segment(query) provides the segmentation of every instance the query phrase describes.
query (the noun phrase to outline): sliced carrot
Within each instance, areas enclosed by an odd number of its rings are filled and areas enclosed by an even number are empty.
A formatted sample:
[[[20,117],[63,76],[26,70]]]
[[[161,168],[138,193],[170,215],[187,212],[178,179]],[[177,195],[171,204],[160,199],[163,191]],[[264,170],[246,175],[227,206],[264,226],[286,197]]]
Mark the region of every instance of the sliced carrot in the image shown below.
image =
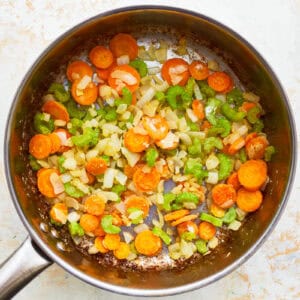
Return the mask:
[[[229,146],[228,150],[228,154],[233,155],[237,153],[241,148],[245,146],[245,139],[242,137],[240,137],[236,140]]]
[[[50,137],[46,135],[40,134],[35,134],[31,139],[29,143],[29,151],[31,155],[37,159],[42,159],[46,158],[50,155],[52,148],[52,143]]]
[[[95,242],[94,240],[94,244],[98,251],[103,254],[108,252],[109,251],[108,249],[104,247],[103,243],[103,239],[105,238],[101,237],[96,237]]]
[[[99,218],[96,217],[96,216],[89,214],[83,214],[80,219],[80,224],[82,228],[83,228],[85,232],[92,232],[96,230],[98,228],[99,224]]]
[[[140,76],[136,69],[128,65],[121,65],[113,68],[110,73],[108,79],[108,83],[113,89],[117,90],[119,94],[121,94],[124,87],[127,87],[132,93],[136,91],[138,89],[140,82]]]
[[[216,227],[212,224],[208,222],[201,222],[199,225],[199,234],[200,238],[207,241],[211,239],[215,236],[216,232]]]
[[[259,189],[266,182],[267,178],[267,165],[265,161],[261,160],[250,160],[241,165],[241,166],[238,171],[238,178],[242,186],[246,188],[247,190],[251,191],[255,191]]]
[[[236,192],[232,185],[226,184],[222,184],[222,183],[214,186],[212,190],[212,199],[215,204],[224,209],[231,207],[235,202],[236,200]]]
[[[143,197],[138,196],[136,195],[132,195],[125,200],[125,204],[126,210],[127,212],[129,208],[136,208],[142,211],[143,211],[143,218],[147,217],[149,212],[149,205],[148,200]]]
[[[86,184],[91,185],[93,185],[95,183],[96,179],[96,177],[88,172],[86,172],[88,179],[88,183]]]
[[[232,185],[235,190],[238,190],[240,186],[240,183],[238,178],[238,174],[239,173],[235,172],[233,173],[229,176],[227,180],[227,184],[228,184]]]
[[[97,216],[99,216],[103,214],[105,207],[105,202],[103,198],[97,195],[91,195],[85,200],[84,207],[87,212],[88,213]]]
[[[160,238],[152,233],[150,230],[146,230],[137,234],[136,238],[135,239],[135,247],[138,252],[144,255],[149,256],[153,256],[158,254],[162,249],[162,242]]]
[[[123,225],[123,221],[121,216],[119,212],[117,211],[112,211],[110,214],[113,218],[112,224],[116,226],[121,226]]]
[[[98,87],[92,82],[89,83],[86,88],[82,90],[78,88],[78,86],[81,81],[82,80],[75,80],[72,85],[71,90],[72,97],[73,97],[75,101],[81,105],[90,105],[96,101],[98,94]]]
[[[226,89],[221,92],[224,94],[225,94],[229,92],[233,89],[234,85],[234,83],[232,79],[230,77],[230,83]]]
[[[105,69],[111,66],[114,60],[112,52],[108,49],[103,46],[97,46],[93,48],[92,49],[89,54],[89,58],[93,65],[94,65],[98,68],[103,69]]]
[[[68,212],[68,208],[67,207],[64,203],[57,203],[53,205],[50,211],[50,216],[52,220],[56,222],[65,224],[67,219]]]
[[[243,102],[243,103],[240,108],[241,111],[247,112],[252,108],[256,106],[257,105],[253,102]]]
[[[232,81],[229,75],[228,75],[224,72],[215,72],[208,76],[208,77],[207,81],[209,86],[213,89],[218,92],[223,92],[230,88]]]
[[[257,132],[253,132],[249,134],[248,134],[245,139],[245,143],[247,144],[250,140],[256,137],[257,137]]]
[[[59,137],[56,133],[52,132],[54,133],[49,134],[48,137],[50,138],[51,142],[51,154],[53,154],[59,151],[61,147],[61,141]]]
[[[67,68],[67,72],[66,72],[68,80],[72,82],[72,81],[77,80],[82,78],[86,75],[90,77],[92,77],[93,73],[93,71],[89,64],[86,63],[86,62],[78,60],[79,61],[75,61],[69,64]]]
[[[123,171],[126,176],[130,179],[132,179],[135,172],[141,165],[137,164],[133,167],[132,167],[129,165],[127,165],[125,166]]]
[[[164,166],[163,164],[162,172],[160,172],[160,175],[162,179],[169,179],[171,178],[173,174],[172,173],[169,169],[168,165],[166,163]]]
[[[201,120],[203,120],[205,118],[204,107],[203,102],[199,100],[195,99],[196,100],[193,100],[192,104],[192,108],[195,115]]]
[[[214,203],[212,203],[210,207],[210,211],[215,217],[222,218],[225,214],[225,210],[218,206]]]
[[[54,173],[59,174],[57,170],[55,169],[50,168],[48,169],[41,169],[37,174],[37,185],[40,192],[45,196],[49,198],[52,198],[56,196],[55,191],[54,193],[54,188],[52,184],[50,179],[52,174]]]
[[[154,191],[156,190],[160,180],[160,175],[154,166],[152,169],[151,167],[149,171],[145,172],[143,167],[139,167],[135,172],[133,176],[133,181],[138,191],[145,192]]]
[[[252,212],[256,210],[261,206],[263,198],[262,194],[260,190],[253,191],[249,191],[244,188],[240,188],[237,193],[237,204],[239,208],[246,212]]]
[[[70,120],[68,111],[64,105],[54,100],[47,100],[42,107],[42,111],[49,114],[55,119],[62,120],[67,122]]]
[[[189,71],[192,77],[196,79],[197,80],[202,80],[206,79],[209,75],[209,69],[207,64],[203,62],[199,61],[193,61],[189,66]]]
[[[117,63],[114,61],[111,65],[111,66],[105,69],[96,69],[97,76],[102,80],[106,82],[108,80],[109,76],[109,75],[111,72],[113,68],[117,66]]]
[[[110,250],[115,250],[119,247],[120,243],[120,238],[119,234],[106,234],[102,242],[104,247]]]
[[[137,98],[136,93],[133,93],[132,96],[131,106],[132,104],[133,106],[136,105],[137,102]]]
[[[133,35],[122,33],[120,33],[116,35],[110,40],[109,46],[114,56],[117,58],[123,55],[128,55],[131,61],[137,57],[138,53],[138,47],[136,39],[132,36]]]
[[[129,256],[130,252],[130,248],[129,245],[123,242],[120,242],[119,247],[113,251],[113,253],[116,258],[122,260],[120,259],[125,259]]]
[[[246,153],[249,159],[263,159],[264,157],[265,150],[269,143],[268,142],[265,136],[262,136],[260,135],[249,140],[246,144]]]
[[[167,122],[165,118],[164,118],[159,115],[155,115],[154,117],[149,117],[147,116],[143,118],[142,123],[143,126],[148,133],[151,138],[155,140],[160,140],[166,137],[169,131],[169,127]]]
[[[171,225],[171,226],[175,226],[174,227],[184,222],[191,221],[197,218],[199,216],[195,214],[191,214],[186,216],[185,216],[172,222]]]
[[[173,58],[166,61],[165,61],[163,65],[161,70],[161,74],[164,80],[165,80],[171,85],[177,85],[184,86],[187,82],[189,78],[189,67],[188,63],[184,60],[180,58]]]
[[[65,145],[67,141],[71,136],[71,134],[66,129],[62,128],[57,128],[59,129],[55,129],[53,133],[57,135],[60,139],[61,143],[61,147],[59,148],[58,152],[61,152],[60,153],[68,151],[70,148],[70,147]]]
[[[107,164],[105,160],[103,158],[97,157],[93,157],[95,158],[91,158],[86,164],[85,167],[87,172],[95,176],[99,175],[104,174],[107,168]]]
[[[93,234],[98,237],[104,237],[106,234],[101,225],[101,222],[99,222],[99,226],[93,231]]]
[[[124,144],[125,146],[129,151],[138,153],[144,151],[149,146],[150,142],[150,137],[147,135],[143,135],[135,132],[133,128],[131,128],[125,133],[124,138]]]
[[[211,124],[206,120],[202,123],[201,128],[201,130],[204,131],[209,129],[210,127],[211,129]]]
[[[181,210],[177,210],[169,213],[164,216],[164,220],[167,221],[171,221],[179,219],[189,214],[189,210],[185,209],[179,209]]]
[[[180,237],[183,233],[187,232],[194,233],[196,237],[198,234],[198,227],[195,222],[191,221],[187,221],[182,223],[177,226],[177,231]]]

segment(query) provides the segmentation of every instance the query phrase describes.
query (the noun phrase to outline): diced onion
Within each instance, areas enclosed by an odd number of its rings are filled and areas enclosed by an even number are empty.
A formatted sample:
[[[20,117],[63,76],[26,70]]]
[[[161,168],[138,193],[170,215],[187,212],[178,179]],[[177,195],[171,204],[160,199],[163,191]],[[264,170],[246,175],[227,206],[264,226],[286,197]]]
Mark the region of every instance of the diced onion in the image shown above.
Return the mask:
[[[135,227],[134,230],[136,233],[140,233],[149,229],[149,226],[147,224],[143,223],[144,224],[141,224]]]
[[[125,185],[127,180],[127,176],[122,172],[119,170],[117,170],[115,176],[116,181],[122,185]]]
[[[234,220],[233,222],[229,224],[228,229],[235,231],[239,230],[239,227],[240,229],[242,223],[240,221]]]
[[[217,247],[219,243],[219,242],[218,238],[214,236],[211,240],[209,240],[207,244],[208,248],[213,249]]]
[[[198,118],[194,113],[192,109],[188,108],[189,109],[186,109],[187,114],[191,121],[194,123],[198,121]]]
[[[117,58],[117,65],[122,65],[129,64],[130,60],[129,56],[127,55],[123,55]]]
[[[213,184],[217,184],[218,182],[218,172],[216,171],[210,171],[209,173],[208,171],[208,176],[206,180],[207,183]]]
[[[150,86],[145,93],[140,99],[137,103],[136,105],[141,108],[143,108],[144,105],[148,102],[152,100],[155,95],[156,92],[154,88]]]
[[[77,86],[78,91],[79,90],[83,90],[87,88],[85,87],[87,87],[90,82],[91,84],[92,78],[90,76],[86,75],[85,74],[79,82]]]
[[[93,254],[95,254],[99,252],[99,250],[95,247],[97,246],[93,245],[88,248],[88,253],[92,255]]]
[[[64,186],[59,175],[57,173],[53,172],[50,176],[50,181],[53,188],[54,194],[57,194],[55,195],[62,193],[64,190]]]
[[[128,163],[131,167],[135,166],[137,162],[138,162],[140,158],[140,154],[131,152],[127,149],[127,148],[123,147],[121,149],[122,154],[124,155],[128,162]]]
[[[209,170],[215,169],[219,164],[219,160],[215,154],[210,154],[206,161],[206,168]]]
[[[116,170],[111,168],[109,168],[105,171],[104,175],[103,188],[111,188],[113,185],[114,179],[116,174]]]
[[[126,231],[124,231],[123,234],[124,239],[125,243],[129,244],[133,239],[134,238],[132,234]]]
[[[75,222],[79,221],[80,217],[80,216],[77,212],[73,211],[74,212],[69,213],[67,217],[67,220],[70,222]]]
[[[115,204],[115,206],[114,206],[122,215],[126,213],[126,209],[125,204],[124,202],[120,202],[120,203]]]

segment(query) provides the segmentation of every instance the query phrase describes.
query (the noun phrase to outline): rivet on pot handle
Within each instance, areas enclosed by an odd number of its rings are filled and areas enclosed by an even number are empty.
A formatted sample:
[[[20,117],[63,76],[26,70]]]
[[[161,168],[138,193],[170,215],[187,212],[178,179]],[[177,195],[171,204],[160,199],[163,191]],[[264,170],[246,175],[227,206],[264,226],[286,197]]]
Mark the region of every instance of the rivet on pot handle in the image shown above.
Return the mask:
[[[20,290],[26,285],[42,271],[53,263],[43,254],[41,252],[31,239],[28,237],[17,250],[6,260],[0,265],[0,299],[10,299]]]

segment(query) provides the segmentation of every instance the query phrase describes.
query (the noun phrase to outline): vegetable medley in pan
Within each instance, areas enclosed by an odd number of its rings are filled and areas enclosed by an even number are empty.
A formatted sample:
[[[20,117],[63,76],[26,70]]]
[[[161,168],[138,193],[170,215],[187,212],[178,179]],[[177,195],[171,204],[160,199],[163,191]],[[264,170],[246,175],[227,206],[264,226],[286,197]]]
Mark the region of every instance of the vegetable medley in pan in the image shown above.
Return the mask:
[[[165,249],[173,260],[187,259],[197,252],[205,255],[218,245],[219,230],[238,230],[247,214],[258,210],[263,202],[263,190],[269,180],[267,164],[275,150],[269,143],[266,134],[262,131],[264,126],[261,118],[264,112],[259,102],[259,97],[238,87],[231,75],[221,68],[216,61],[205,59],[188,61],[184,38],[180,40],[175,57],[170,55],[167,44],[163,41],[156,47],[152,45],[147,49],[143,46],[138,46],[136,39],[129,34],[119,33],[110,40],[109,45],[99,45],[91,49],[87,59],[70,61],[66,67],[66,79],[64,83],[53,82],[44,98],[41,108],[35,115],[33,124],[36,132],[29,142],[29,162],[37,177],[37,188],[50,205],[49,216],[54,227],[67,226],[73,239],[88,237],[90,241],[89,254],[112,253],[118,260],[135,260],[139,255],[156,256]]]

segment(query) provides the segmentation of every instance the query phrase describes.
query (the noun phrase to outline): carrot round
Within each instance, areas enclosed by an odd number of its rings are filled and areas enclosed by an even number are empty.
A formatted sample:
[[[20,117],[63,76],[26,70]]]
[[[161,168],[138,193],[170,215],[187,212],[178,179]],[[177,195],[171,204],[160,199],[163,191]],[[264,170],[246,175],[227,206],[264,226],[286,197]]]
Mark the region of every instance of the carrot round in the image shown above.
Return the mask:
[[[123,55],[128,55],[131,61],[137,57],[138,53],[138,47],[137,42],[133,36],[129,34],[121,33],[120,33],[116,35],[110,40],[109,47],[116,58],[117,58]]]
[[[126,176],[130,179],[132,179],[135,172],[141,165],[137,164],[133,167],[132,167],[129,165],[127,165],[125,166],[123,171]]]
[[[120,238],[119,234],[106,234],[102,242],[104,247],[110,250],[115,250],[119,247],[120,243]]]
[[[86,62],[78,60],[73,62],[68,65],[66,74],[69,81],[74,82],[72,81],[80,79],[82,78],[87,75],[87,76],[92,77],[93,73],[93,71],[89,64],[86,63]]]
[[[231,207],[235,202],[236,200],[236,192],[232,185],[226,184],[216,184],[212,190],[212,199],[215,204],[224,209]]]
[[[258,136],[251,139],[247,142],[245,147],[246,151],[246,153],[249,159],[263,159],[264,157],[265,150],[268,145],[268,142],[265,136]]]
[[[111,65],[111,66],[105,69],[96,69],[97,76],[102,80],[106,82],[108,79],[109,75],[111,72],[113,68],[117,66],[117,63],[114,61]]]
[[[191,221],[187,221],[182,223],[177,226],[177,231],[180,237],[183,233],[187,232],[194,233],[196,237],[198,234],[198,227],[195,222]]]
[[[86,172],[88,179],[88,183],[86,184],[91,185],[93,185],[95,183],[96,179],[96,177],[88,172]]]
[[[59,137],[56,133],[52,132],[54,133],[49,134],[48,137],[50,138],[51,142],[51,150],[50,154],[53,154],[59,151],[61,147],[61,141]]]
[[[143,126],[148,133],[151,138],[155,140],[160,140],[164,138],[165,138],[169,131],[169,127],[167,122],[166,119],[158,115],[153,116],[155,117],[149,117],[147,116],[143,118],[142,122]]]
[[[101,223],[100,221],[99,224],[97,228],[93,231],[93,234],[98,237],[104,237],[106,234],[101,225]],[[101,221],[101,219],[99,220]]]
[[[237,193],[237,204],[240,209],[246,212],[252,212],[256,210],[261,206],[263,198],[262,194],[260,190],[253,191],[249,191],[244,188],[240,188]]]
[[[113,68],[110,73],[108,78],[108,82],[109,86],[118,91],[119,94],[121,94],[124,87],[127,87],[132,93],[136,91],[138,89],[140,82],[140,76],[136,69],[128,65],[121,65]]]
[[[222,218],[225,214],[225,210],[218,206],[214,203],[212,203],[210,207],[210,211],[215,217]]]
[[[54,100],[47,100],[42,107],[42,111],[49,114],[55,119],[62,120],[67,122],[70,120],[68,111],[64,105]]]
[[[216,229],[214,225],[208,222],[204,222],[206,221],[199,223],[199,237],[202,239],[207,241],[211,239],[215,236],[216,232]]]
[[[104,174],[107,168],[107,164],[105,160],[99,157],[93,157],[95,158],[91,158],[86,164],[85,167],[88,173],[89,173],[95,176],[99,175]]]
[[[146,230],[137,234],[136,238],[135,239],[135,247],[138,252],[144,255],[149,256],[153,256],[158,254],[162,249],[162,242],[160,238],[152,233],[150,230]]]
[[[165,61],[163,65],[161,70],[161,74],[164,80],[165,80],[171,85],[177,85],[184,86],[188,80],[189,78],[189,67],[188,63],[184,60],[180,58],[173,58],[166,61]]]
[[[179,209],[181,210],[177,210],[169,213],[164,216],[164,220],[167,221],[171,221],[179,219],[189,214],[189,210],[185,209]]]
[[[199,61],[193,61],[189,66],[189,71],[192,77],[196,79],[197,80],[202,80],[206,79],[209,75],[209,69],[207,64],[203,62]]]
[[[57,203],[52,206],[52,207],[49,214],[50,214],[51,219],[56,222],[61,223],[61,215],[63,215],[66,220],[68,214],[68,210],[67,206],[63,203]],[[59,211],[59,216],[58,214]]]
[[[37,159],[42,159],[46,158],[50,155],[52,148],[52,143],[50,137],[46,135],[40,134],[35,134],[31,139],[29,143],[29,151],[31,155]]]
[[[97,46],[93,48],[92,49],[89,54],[89,58],[93,65],[94,65],[98,68],[103,69],[105,69],[111,66],[114,60],[112,52],[108,49],[103,46]]]
[[[250,191],[255,191],[259,189],[264,184],[267,179],[267,164],[262,160],[250,160],[241,165],[241,166],[238,171],[238,177],[239,181],[243,187]]]
[[[120,259],[125,259],[129,256],[130,252],[130,248],[129,245],[123,242],[120,242],[119,247],[113,251],[113,253],[116,258],[122,260]]]
[[[156,169],[155,167],[151,168],[149,172],[145,172],[142,167],[136,170],[133,176],[133,181],[138,191],[145,192],[154,191],[156,190],[160,180],[160,175]]]
[[[116,226],[121,226],[123,225],[123,221],[121,216],[119,212],[117,211],[113,211],[109,214],[113,217],[112,224]]]
[[[84,207],[87,212],[88,213],[97,216],[99,216],[103,214],[105,207],[105,202],[102,197],[95,195],[91,195],[85,200]]]
[[[125,133],[124,138],[124,144],[125,146],[129,151],[138,153],[143,151],[147,148],[148,148],[150,142],[150,138],[148,135],[144,135],[137,133],[135,133],[133,128],[131,128]]]
[[[49,198],[52,198],[56,196],[55,191],[54,193],[54,188],[52,184],[50,179],[52,174],[54,173],[58,174],[58,171],[55,169],[50,168],[48,169],[40,169],[38,173],[37,174],[37,185],[40,192],[45,196]]]
[[[75,80],[72,85],[71,90],[72,97],[73,97],[75,101],[81,105],[90,105],[96,101],[98,94],[98,87],[92,82],[90,82],[84,90],[78,89],[78,86],[81,80]]]
[[[92,232],[98,228],[99,224],[99,220],[96,216],[89,214],[83,214],[80,219],[80,224],[82,228],[83,228],[85,232]]]
[[[95,242],[94,240],[94,244],[98,251],[103,254],[108,252],[109,250],[103,246],[103,239],[105,238],[101,237],[96,237]]]
[[[238,190],[240,186],[240,183],[238,178],[238,174],[239,173],[235,172],[233,173],[229,176],[227,180],[227,184],[228,184],[232,185],[235,190]]]
[[[240,137],[232,143],[229,147],[227,151],[228,154],[233,155],[237,153],[241,148],[245,146],[245,139],[242,137]]]
[[[245,141],[246,144],[252,139],[256,137],[257,137],[257,132],[253,132],[251,133],[250,133],[246,136]]]
[[[203,102],[199,100],[195,99],[196,100],[193,100],[192,104],[192,108],[195,115],[201,120],[203,120],[205,118],[204,107]]]
[[[142,211],[143,211],[143,218],[147,217],[149,212],[149,204],[147,200],[147,199],[144,198],[139,196],[133,195],[132,195],[125,200],[125,203],[126,211],[130,208],[136,208]]]
[[[231,86],[232,82],[232,81],[229,75],[228,75],[224,72],[214,72],[213,74],[209,75],[207,81],[208,81],[208,85],[213,89],[218,92],[223,92],[225,91]]]

